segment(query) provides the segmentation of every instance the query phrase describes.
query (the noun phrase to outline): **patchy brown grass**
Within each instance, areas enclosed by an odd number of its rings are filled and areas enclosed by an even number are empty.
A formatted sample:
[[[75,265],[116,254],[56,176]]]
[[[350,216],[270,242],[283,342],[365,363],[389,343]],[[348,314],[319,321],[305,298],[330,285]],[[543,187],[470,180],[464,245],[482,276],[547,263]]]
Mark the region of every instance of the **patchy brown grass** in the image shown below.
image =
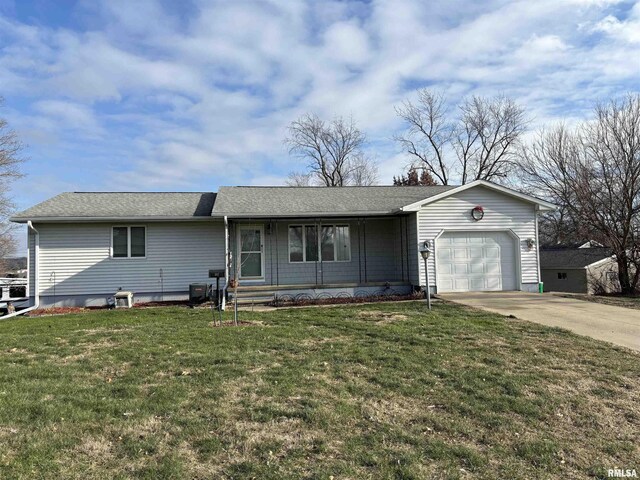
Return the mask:
[[[400,321],[407,320],[408,316],[397,312],[386,312],[378,310],[368,310],[357,313],[358,318],[365,320],[372,321],[378,324],[382,324]]]
[[[640,426],[640,354],[565,332],[448,304],[437,304],[429,313],[421,302],[352,307],[295,309],[264,313],[243,313],[241,318],[251,326],[212,328],[208,310],[144,309],[0,322],[0,478],[249,478],[272,479],[322,478],[347,479],[375,478],[464,479],[606,478],[607,467],[637,468],[640,458],[637,436]]]

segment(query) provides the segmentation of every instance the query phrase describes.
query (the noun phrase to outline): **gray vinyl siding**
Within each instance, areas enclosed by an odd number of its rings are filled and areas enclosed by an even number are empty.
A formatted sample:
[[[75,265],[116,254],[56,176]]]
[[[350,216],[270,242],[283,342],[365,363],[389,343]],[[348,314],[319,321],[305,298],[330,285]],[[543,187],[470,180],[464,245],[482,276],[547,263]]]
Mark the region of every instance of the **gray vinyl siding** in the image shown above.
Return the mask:
[[[407,280],[407,270],[406,261],[400,261],[406,250],[406,241],[403,229],[403,219],[398,217],[373,219],[325,220],[321,222],[310,219],[267,221],[254,221],[233,222],[231,237],[233,250],[237,239],[238,224],[263,225],[265,233],[264,244],[264,280],[257,282],[274,285],[317,285],[337,283],[396,282]],[[343,262],[290,262],[288,248],[288,229],[290,225],[349,225],[350,235],[351,260]]]
[[[435,238],[444,231],[451,230],[467,231],[500,230],[506,231],[511,230],[519,239],[520,277],[521,284],[533,284],[538,282],[538,248],[529,249],[526,244],[527,238],[536,239],[536,214],[535,205],[484,187],[478,186],[450,196],[422,207],[418,213],[418,242],[430,240],[433,246]],[[436,256],[434,251],[428,262],[431,286],[435,286],[436,278],[434,261]],[[475,221],[471,215],[471,210],[476,206],[483,206],[485,214],[483,220]],[[425,276],[423,262],[418,259],[420,286],[425,284]]]
[[[54,295],[58,296],[112,294],[120,288],[140,294],[154,292],[187,292],[190,282],[208,282],[208,269],[224,269],[224,224],[219,221],[211,222],[185,222],[133,223],[129,225],[146,225],[146,258],[111,258],[111,230],[113,225],[105,223],[69,224],[39,224],[35,226],[40,233],[39,279],[41,296]],[[163,272],[163,288],[160,279],[160,268]],[[116,225],[127,225],[127,222],[120,222]],[[33,259],[33,248],[29,251]],[[34,282],[30,277],[30,286]]]

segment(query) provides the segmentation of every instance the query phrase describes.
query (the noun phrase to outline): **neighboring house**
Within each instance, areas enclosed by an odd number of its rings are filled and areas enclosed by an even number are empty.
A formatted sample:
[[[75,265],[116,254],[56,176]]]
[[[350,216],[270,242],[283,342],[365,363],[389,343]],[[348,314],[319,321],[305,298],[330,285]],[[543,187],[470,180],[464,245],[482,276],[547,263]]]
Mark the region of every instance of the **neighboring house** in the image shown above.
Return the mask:
[[[29,296],[38,294],[42,305],[101,305],[119,289],[134,291],[138,301],[185,298],[191,282],[208,282],[209,269],[224,269],[226,279],[238,277],[240,288],[261,296],[284,295],[365,295],[382,291],[405,292],[426,287],[424,265],[418,249],[421,242],[430,241],[434,253],[428,260],[430,286],[433,292],[514,290],[537,291],[539,279],[537,236],[537,212],[554,209],[554,205],[483,180],[462,186],[402,187],[221,187],[218,193],[63,193],[12,217],[13,222],[29,223]]]
[[[0,259],[0,312],[4,312],[8,302],[23,299],[26,295],[26,278],[28,274],[27,269],[27,259],[23,257],[18,258],[10,258]]]
[[[24,257],[17,257],[15,258],[10,258],[0,259],[0,277],[19,278],[26,277],[27,271],[27,259]]]
[[[619,292],[618,270],[616,260],[610,249],[599,247],[591,247],[590,243],[573,248],[561,247],[545,248],[540,250],[540,260],[542,277],[545,291],[551,291],[594,294]]]

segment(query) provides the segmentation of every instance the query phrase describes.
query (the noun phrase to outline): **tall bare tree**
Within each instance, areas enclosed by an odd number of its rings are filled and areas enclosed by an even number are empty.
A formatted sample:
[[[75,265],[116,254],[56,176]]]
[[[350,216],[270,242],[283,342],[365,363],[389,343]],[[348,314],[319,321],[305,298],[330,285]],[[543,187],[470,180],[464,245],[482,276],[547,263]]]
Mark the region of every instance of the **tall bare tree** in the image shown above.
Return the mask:
[[[307,162],[306,166],[307,172],[294,172],[289,175],[288,184],[293,185],[303,185],[316,184],[332,187],[351,185],[370,185],[377,182],[377,167],[374,161],[366,156],[363,151],[366,141],[366,135],[359,130],[352,119],[337,117],[330,122],[326,122],[314,114],[306,114],[290,124],[285,142],[289,149],[290,154],[296,155]]]
[[[516,161],[519,143],[528,123],[524,109],[511,99],[503,96],[489,98],[476,96],[462,100],[456,116],[447,107],[446,97],[440,92],[423,89],[418,92],[418,99],[416,103],[407,100],[395,110],[406,125],[406,131],[394,138],[414,160],[414,167],[424,168],[441,184],[448,185],[456,175],[462,184],[479,179],[504,182],[510,173]]]
[[[313,173],[297,172],[290,172],[285,182],[287,186],[297,186],[295,187],[311,186],[313,179]]]
[[[640,278],[640,94],[631,94],[622,100],[614,100],[596,105],[594,119],[583,123],[573,131],[562,125],[541,132],[533,142],[523,148],[522,176],[531,188],[560,205],[565,224],[574,229],[578,237],[593,239],[612,249],[617,259],[620,285],[623,293],[630,293],[638,289]]]
[[[23,146],[14,130],[10,129],[8,123],[4,118],[0,117],[0,261],[13,253],[15,248],[14,239],[11,233],[11,229],[7,222],[7,217],[10,213],[13,207],[9,193],[8,195],[10,183],[21,176],[19,167],[23,159],[20,155]],[[5,100],[0,96],[0,106],[1,108]]]

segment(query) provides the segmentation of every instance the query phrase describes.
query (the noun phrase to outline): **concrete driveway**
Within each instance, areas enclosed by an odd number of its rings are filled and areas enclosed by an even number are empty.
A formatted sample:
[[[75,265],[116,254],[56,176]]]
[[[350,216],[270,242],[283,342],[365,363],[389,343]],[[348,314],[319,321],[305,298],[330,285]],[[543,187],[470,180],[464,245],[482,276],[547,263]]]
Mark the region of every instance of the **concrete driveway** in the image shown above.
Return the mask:
[[[555,327],[565,328],[579,334],[640,351],[640,310],[630,309],[574,299],[558,297],[550,294],[536,294],[520,292],[474,292],[470,293],[451,293],[437,295],[446,300],[506,315],[513,315],[517,318]]]

